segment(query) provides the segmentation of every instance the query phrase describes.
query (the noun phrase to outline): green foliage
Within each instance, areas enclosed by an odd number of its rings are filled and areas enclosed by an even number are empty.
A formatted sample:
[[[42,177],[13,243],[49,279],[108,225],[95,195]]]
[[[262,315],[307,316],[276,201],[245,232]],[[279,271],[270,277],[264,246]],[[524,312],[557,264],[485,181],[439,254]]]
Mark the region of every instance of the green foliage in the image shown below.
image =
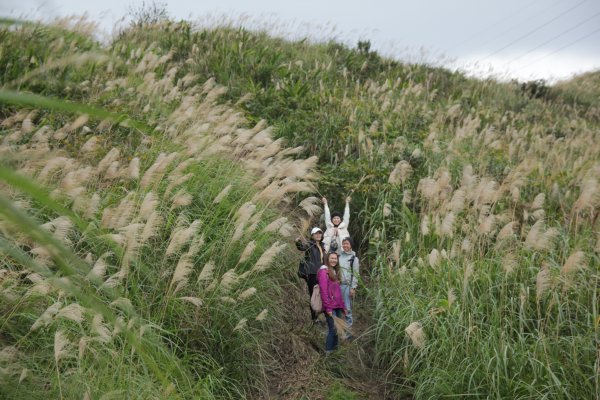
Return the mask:
[[[351,390],[345,387],[342,383],[337,382],[331,386],[328,390],[326,400],[355,400],[359,398],[357,394]]]
[[[273,257],[284,249],[278,229],[292,230],[291,224],[265,229],[282,215],[266,201],[255,200],[262,190],[253,186],[259,178],[238,164],[250,159],[213,152],[191,158],[185,153],[188,145],[176,136],[187,128],[197,133],[204,120],[175,118],[175,109],[181,106],[181,97],[164,98],[178,86],[164,78],[179,63],[175,59],[168,68],[166,56],[141,80],[134,69],[141,59],[123,49],[109,57],[100,51],[97,58],[88,58],[83,76],[71,61],[80,55],[75,51],[54,67],[71,72],[61,78],[62,86],[39,78],[52,70],[46,64],[21,76],[7,76],[6,86],[37,91],[46,95],[15,90],[0,90],[2,109],[0,185],[0,296],[1,398],[141,397],[146,398],[238,398],[265,392],[265,370],[273,360],[270,339],[283,322],[281,282],[287,281],[289,263]],[[25,25],[13,32],[7,29],[2,54],[12,58],[18,46],[35,26]],[[216,128],[234,130],[243,126],[209,99],[199,109],[224,120]],[[85,99],[85,105],[71,100],[69,86],[78,84],[88,71],[96,78],[77,94]],[[240,222],[239,211],[246,209],[252,221]],[[273,142],[264,131],[261,146]],[[133,66],[124,62],[123,55],[137,60]],[[57,39],[40,35],[39,42]],[[194,237],[181,238],[186,229]],[[155,177],[150,171],[163,171]],[[270,168],[281,168],[275,161]]]
[[[470,79],[457,72],[389,60],[372,51],[367,40],[353,48],[334,42],[289,41],[235,27],[193,29],[189,23],[164,20],[159,6],[104,49],[83,35],[35,25],[0,30],[0,80],[4,86],[0,116],[20,124],[48,125],[59,133],[51,148],[75,159],[89,135],[76,130],[60,136],[73,113],[87,113],[104,149],[87,157],[95,167],[113,146],[121,147],[124,161],[139,157],[141,171],[150,168],[161,153],[189,151],[199,157],[180,174],[193,174],[180,187],[192,196],[184,212],[174,211],[167,195],[172,166],[150,189],[160,197],[165,226],[144,247],[125,283],[114,296],[70,270],[51,270],[57,280],[65,275],[78,277],[78,285],[22,302],[29,280],[20,266],[36,267],[28,247],[3,245],[10,278],[3,280],[2,345],[23,345],[31,356],[24,363],[37,376],[1,388],[8,394],[39,393],[50,381],[53,397],[79,397],[88,389],[92,398],[114,390],[113,396],[167,397],[176,392],[182,397],[233,398],[265,393],[264,367],[271,362],[269,337],[283,321],[278,299],[286,297],[278,283],[287,278],[284,260],[264,274],[247,274],[243,285],[224,292],[217,283],[233,267],[240,276],[250,272],[258,257],[277,240],[277,233],[262,231],[279,213],[265,205],[258,207],[253,235],[234,239],[236,211],[257,195],[261,186],[245,173],[245,166],[212,156],[198,141],[178,142],[176,137],[208,129],[191,118],[218,118],[231,102],[244,111],[245,124],[216,131],[222,140],[264,119],[289,146],[303,146],[303,156],[319,156],[319,193],[337,205],[352,193],[352,232],[360,244],[360,253],[373,285],[368,293],[374,305],[376,356],[397,395],[421,398],[448,396],[507,398],[592,398],[598,394],[598,224],[599,206],[593,182],[597,183],[599,111],[597,73],[549,88],[544,82],[518,84]],[[18,213],[22,233],[31,232],[49,240],[35,225],[65,214],[75,223],[71,253],[63,255],[61,267],[80,266],[87,252],[97,258],[111,248],[109,274],[117,274],[125,254],[99,237],[119,232],[102,225],[102,210],[118,208],[129,192],[140,203],[147,190],[134,180],[113,185],[100,179],[86,188],[103,191],[101,208],[91,216],[65,213],[75,202],[67,196],[54,199],[45,191],[26,190],[30,217]],[[87,357],[54,362],[52,335],[60,330],[73,340],[89,333],[90,315],[80,324],[64,319],[30,334],[27,330],[42,312],[57,301],[63,307],[75,300],[103,310],[107,322],[131,316],[112,304],[117,295],[129,298],[137,317],[134,328],[148,327],[150,333],[139,347],[130,334],[116,335],[114,342],[94,346],[95,364]],[[202,221],[205,244],[194,257],[190,281],[198,281],[204,265],[214,260],[217,284],[200,283],[177,294],[172,280],[176,257],[166,254],[169,238],[184,218]],[[4,144],[26,150],[40,135],[25,128],[17,132],[6,123],[0,132]],[[211,97],[217,99],[190,110],[183,122],[174,119],[184,98],[202,102]],[[326,395],[330,398],[351,398],[357,394],[336,383]],[[12,168],[21,168],[23,159],[13,150],[4,162]],[[237,263],[251,239],[256,243],[256,251],[244,262]],[[258,290],[248,301],[230,302],[251,286]],[[166,359],[165,378],[147,366]],[[252,320],[265,306],[269,311],[269,322]],[[179,299],[184,295],[202,300],[200,308]],[[218,203],[213,201],[229,183],[231,192]],[[228,88],[226,95],[211,85],[212,79]],[[462,192],[465,199],[452,203],[453,196]],[[15,182],[3,175],[13,194]],[[174,389],[164,382],[178,376]],[[111,381],[114,366],[121,380]]]

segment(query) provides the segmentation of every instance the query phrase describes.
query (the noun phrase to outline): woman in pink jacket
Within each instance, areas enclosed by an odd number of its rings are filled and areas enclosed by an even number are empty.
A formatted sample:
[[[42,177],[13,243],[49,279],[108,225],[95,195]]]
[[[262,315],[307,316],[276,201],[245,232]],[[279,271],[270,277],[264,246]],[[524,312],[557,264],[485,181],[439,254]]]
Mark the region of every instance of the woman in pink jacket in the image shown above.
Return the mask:
[[[341,293],[340,282],[340,269],[338,263],[338,255],[335,253],[329,253],[326,257],[325,265],[321,266],[317,276],[323,308],[325,314],[328,327],[328,332],[326,340],[326,354],[330,353],[338,346],[338,336],[335,329],[333,316],[340,318],[346,314],[345,304]]]

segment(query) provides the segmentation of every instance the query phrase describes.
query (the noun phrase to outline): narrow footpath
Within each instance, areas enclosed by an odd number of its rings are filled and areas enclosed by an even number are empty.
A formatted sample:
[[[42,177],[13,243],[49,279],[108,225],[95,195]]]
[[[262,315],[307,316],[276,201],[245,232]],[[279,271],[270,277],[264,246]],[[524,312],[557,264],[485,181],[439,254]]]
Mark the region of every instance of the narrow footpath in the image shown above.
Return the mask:
[[[356,320],[353,327],[354,341],[342,341],[340,348],[331,356],[325,358],[324,347],[327,328],[322,315],[322,323],[313,325],[310,321],[305,284],[298,279],[295,283],[290,282],[289,321],[284,332],[277,337],[275,345],[278,361],[269,377],[269,395],[271,399],[308,399],[312,400],[325,399],[365,399],[374,400],[395,399],[385,388],[385,371],[375,367],[374,362],[372,310],[373,306],[365,297],[357,296],[353,311]]]

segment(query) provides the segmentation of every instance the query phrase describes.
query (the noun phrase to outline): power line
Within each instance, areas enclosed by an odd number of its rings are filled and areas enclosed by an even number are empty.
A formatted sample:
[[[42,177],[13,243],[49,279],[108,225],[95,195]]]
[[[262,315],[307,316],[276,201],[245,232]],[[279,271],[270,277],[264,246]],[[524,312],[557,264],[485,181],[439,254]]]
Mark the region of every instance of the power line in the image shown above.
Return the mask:
[[[521,22],[517,22],[517,23],[511,25],[506,29],[502,31],[493,37],[485,41],[478,46],[480,47],[484,46],[492,42],[502,37],[508,33],[513,31],[514,29],[522,24]],[[549,6],[549,9],[553,7],[557,4],[562,2],[563,1],[559,0]]]
[[[600,32],[600,28],[597,28],[597,29],[573,41],[566,45],[561,47],[550,53],[543,56],[524,66],[515,71],[519,71],[532,65],[538,62],[567,48],[599,32]]]
[[[555,36],[540,44],[532,49],[510,61],[510,63],[514,62],[531,53],[536,50],[557,39],[572,31],[599,15],[600,15],[600,11],[590,17],[566,30]]]
[[[490,30],[490,29],[495,27],[519,14],[524,10],[528,8],[541,0],[534,0],[523,7],[518,9],[510,14],[490,25],[485,26],[484,28],[475,33],[471,35],[465,40],[456,47],[461,47],[468,43],[475,38],[479,37],[479,35]],[[488,40],[481,45],[485,44],[489,42]],[[490,39],[493,40],[497,38],[497,37]]]
[[[479,61],[482,61],[502,51],[518,42],[536,32],[558,19],[568,13],[582,5],[589,0],[582,0],[574,6],[563,12],[546,22],[514,40],[506,45],[486,56]]]

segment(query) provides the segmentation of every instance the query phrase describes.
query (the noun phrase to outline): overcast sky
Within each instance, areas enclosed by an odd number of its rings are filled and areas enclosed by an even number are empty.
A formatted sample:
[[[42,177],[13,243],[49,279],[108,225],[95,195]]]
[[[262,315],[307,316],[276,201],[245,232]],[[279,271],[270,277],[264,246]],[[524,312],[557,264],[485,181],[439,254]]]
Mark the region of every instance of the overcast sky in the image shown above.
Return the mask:
[[[564,79],[581,72],[600,69],[600,0],[436,0],[406,1],[307,0],[291,2],[282,0],[201,0],[195,1],[165,0],[156,2],[165,4],[170,16],[179,19],[210,21],[226,16],[247,26],[266,26],[280,34],[295,37],[312,36],[318,39],[334,38],[350,45],[355,45],[359,39],[368,39],[380,53],[403,60],[433,63],[479,75],[493,74],[499,78],[538,79],[554,80]],[[91,18],[99,21],[104,31],[111,32],[117,21],[127,16],[129,8],[141,6],[142,0],[102,0],[93,2],[80,0],[0,0],[0,16],[39,19],[87,12]]]

